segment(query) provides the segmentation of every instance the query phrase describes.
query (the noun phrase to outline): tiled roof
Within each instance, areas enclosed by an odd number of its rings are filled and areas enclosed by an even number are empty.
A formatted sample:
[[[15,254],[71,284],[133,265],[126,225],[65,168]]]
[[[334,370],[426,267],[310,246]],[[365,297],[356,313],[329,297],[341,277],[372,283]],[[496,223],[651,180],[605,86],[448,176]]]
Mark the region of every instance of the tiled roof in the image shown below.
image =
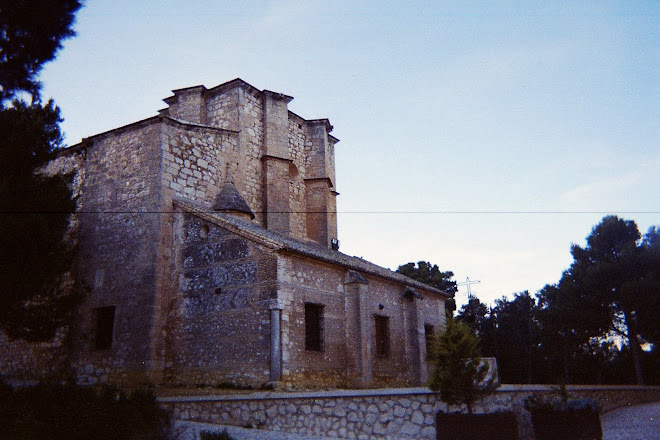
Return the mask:
[[[174,204],[184,211],[188,212],[237,234],[266,246],[278,252],[302,255],[310,258],[337,265],[396,282],[427,292],[449,298],[451,295],[405,276],[357,257],[347,255],[311,242],[307,242],[282,234],[268,230],[253,222],[227,214],[211,211],[187,200],[178,198],[174,200]]]

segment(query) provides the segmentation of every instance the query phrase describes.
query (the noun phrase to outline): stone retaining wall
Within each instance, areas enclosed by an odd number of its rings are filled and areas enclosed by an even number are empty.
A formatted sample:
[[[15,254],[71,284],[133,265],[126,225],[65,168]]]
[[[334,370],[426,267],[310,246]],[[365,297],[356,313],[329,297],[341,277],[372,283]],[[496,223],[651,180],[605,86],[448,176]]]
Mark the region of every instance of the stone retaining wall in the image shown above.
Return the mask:
[[[163,406],[172,409],[174,418],[180,420],[248,427],[301,434],[352,439],[425,439],[432,440],[436,439],[435,414],[439,411],[457,411],[454,407],[449,408],[440,398],[439,394],[424,388],[400,388],[402,389],[346,390],[315,392],[259,392],[213,396],[163,397],[159,399]],[[532,439],[531,417],[524,407],[524,400],[533,393],[550,394],[557,392],[556,387],[544,386],[504,385],[474,408],[479,413],[508,410],[513,410],[518,416],[520,437],[524,440]],[[568,386],[570,397],[591,397],[598,401],[606,412],[622,406],[660,400],[660,387],[616,386]]]

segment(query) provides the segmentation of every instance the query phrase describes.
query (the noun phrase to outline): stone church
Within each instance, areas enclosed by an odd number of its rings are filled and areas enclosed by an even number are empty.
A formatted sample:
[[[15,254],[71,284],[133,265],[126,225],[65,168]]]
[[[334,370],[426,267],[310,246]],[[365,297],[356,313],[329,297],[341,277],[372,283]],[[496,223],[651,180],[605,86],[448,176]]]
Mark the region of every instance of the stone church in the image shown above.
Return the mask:
[[[88,291],[69,336],[37,347],[1,339],[0,372],[6,379],[24,380],[45,375],[54,368],[69,367],[81,384],[110,382],[128,385],[148,382],[161,386],[214,386],[230,384],[258,387],[267,384],[291,388],[401,386],[423,384],[428,376],[427,349],[428,339],[444,325],[444,305],[447,294],[369,262],[340,252],[337,231],[334,152],[337,142],[328,119],[305,119],[287,109],[292,96],[256,88],[239,78],[212,88],[197,86],[173,91],[158,115],[84,139],[81,143],[62,150],[49,166],[47,172],[74,172],[79,209],[71,223],[79,254],[74,274]]]

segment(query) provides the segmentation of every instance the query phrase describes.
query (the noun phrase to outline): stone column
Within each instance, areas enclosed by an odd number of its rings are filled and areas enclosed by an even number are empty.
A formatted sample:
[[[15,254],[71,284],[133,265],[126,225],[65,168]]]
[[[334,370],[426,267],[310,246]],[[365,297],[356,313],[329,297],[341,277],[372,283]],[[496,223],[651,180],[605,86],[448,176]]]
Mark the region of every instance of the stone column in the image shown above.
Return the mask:
[[[368,283],[364,277],[355,271],[348,271],[345,282],[346,332],[347,366],[348,381],[362,387],[371,385],[373,381],[372,356],[372,343],[369,308],[369,288]]]
[[[270,335],[270,380],[275,383],[281,379],[282,367],[281,338],[281,308],[270,308],[270,326],[271,330]]]

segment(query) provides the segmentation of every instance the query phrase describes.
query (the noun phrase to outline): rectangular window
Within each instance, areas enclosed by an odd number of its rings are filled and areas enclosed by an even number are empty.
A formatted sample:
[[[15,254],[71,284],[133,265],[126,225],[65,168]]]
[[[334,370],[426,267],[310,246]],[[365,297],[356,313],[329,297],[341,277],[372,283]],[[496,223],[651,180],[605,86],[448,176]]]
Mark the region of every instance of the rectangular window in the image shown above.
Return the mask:
[[[376,348],[376,356],[378,357],[385,358],[389,356],[389,318],[385,316],[375,315],[375,326]]]
[[[99,350],[111,348],[112,344],[114,326],[115,308],[113,305],[108,307],[103,307],[95,309],[96,318],[95,339],[95,348]]]
[[[434,326],[429,324],[425,324],[424,327],[425,331],[426,349],[426,354],[427,360],[431,356],[433,348],[434,340]]]
[[[323,311],[324,307],[322,305],[309,303],[305,303],[305,349],[310,351],[323,352]]]

